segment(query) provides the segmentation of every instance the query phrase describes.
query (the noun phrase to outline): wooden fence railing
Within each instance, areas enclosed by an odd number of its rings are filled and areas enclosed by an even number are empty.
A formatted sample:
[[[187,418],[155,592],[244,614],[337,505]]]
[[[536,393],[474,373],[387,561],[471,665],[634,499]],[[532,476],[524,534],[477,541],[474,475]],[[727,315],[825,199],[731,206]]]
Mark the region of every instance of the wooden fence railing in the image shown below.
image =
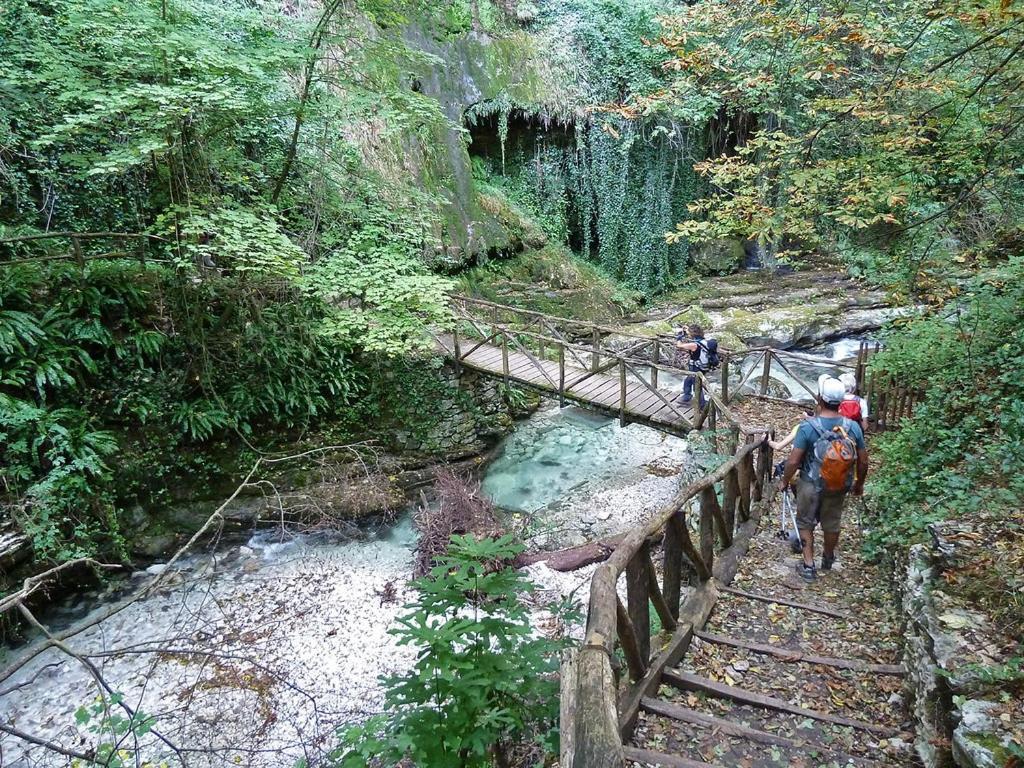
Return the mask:
[[[50,253],[6,259],[0,259],[0,267],[32,262],[56,261],[71,260],[84,267],[86,261],[105,259],[138,259],[143,265],[147,261],[165,261],[147,254],[147,245],[152,242],[168,242],[163,238],[155,235],[143,233],[89,232],[50,232],[4,238],[0,238],[0,247],[55,240],[68,242],[69,251],[65,253]],[[129,250],[124,248],[110,251],[88,252],[83,243],[98,242],[131,243],[134,247]]]
[[[561,712],[562,768],[622,768],[625,764],[624,744],[634,728],[642,699],[657,691],[663,671],[683,658],[694,635],[705,623],[722,588],[731,582],[758,524],[763,509],[774,495],[774,484],[770,482],[773,454],[762,434],[756,436],[737,429],[733,456],[716,470],[683,489],[645,525],[632,529],[592,576],[585,638],[577,651],[563,663]],[[652,653],[652,608],[669,640]],[[691,516],[697,515],[696,541],[691,537]],[[684,595],[684,576],[692,586]],[[625,580],[625,601],[619,589]]]
[[[672,426],[684,431],[707,427],[713,430],[726,425],[740,427],[740,420],[729,408],[723,394],[716,393],[710,380],[702,373],[693,374],[673,363],[674,356],[658,362],[638,357],[637,350],[657,350],[660,340],[615,332],[619,337],[636,341],[625,348],[607,343],[605,335],[608,331],[600,326],[555,318],[542,314],[463,297],[452,297],[457,319],[451,338],[452,359],[457,368],[466,363],[474,352],[486,345],[501,349],[495,372],[509,382],[513,379],[510,361],[513,353],[525,356],[539,375],[533,386],[557,396],[562,406],[569,400],[593,404],[580,390],[587,381],[598,376],[618,378],[618,402],[610,407],[605,403],[596,403],[608,410],[617,411],[621,423],[645,420],[647,414],[636,410],[627,395],[640,389],[649,404],[649,412],[659,411],[660,427],[668,416]],[[696,375],[694,402],[706,404],[695,409],[679,403],[673,393],[658,386],[664,384],[666,376]],[[584,332],[577,335],[566,333],[565,324]]]

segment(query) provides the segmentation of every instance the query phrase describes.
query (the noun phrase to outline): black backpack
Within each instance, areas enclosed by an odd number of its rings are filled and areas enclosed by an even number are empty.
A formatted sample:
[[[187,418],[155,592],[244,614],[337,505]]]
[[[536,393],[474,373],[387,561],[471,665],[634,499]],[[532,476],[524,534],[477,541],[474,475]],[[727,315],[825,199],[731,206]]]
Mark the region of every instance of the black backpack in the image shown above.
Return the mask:
[[[698,346],[707,352],[707,358],[705,370],[712,371],[720,367],[721,362],[718,350],[718,344],[716,339],[710,338],[695,340]]]

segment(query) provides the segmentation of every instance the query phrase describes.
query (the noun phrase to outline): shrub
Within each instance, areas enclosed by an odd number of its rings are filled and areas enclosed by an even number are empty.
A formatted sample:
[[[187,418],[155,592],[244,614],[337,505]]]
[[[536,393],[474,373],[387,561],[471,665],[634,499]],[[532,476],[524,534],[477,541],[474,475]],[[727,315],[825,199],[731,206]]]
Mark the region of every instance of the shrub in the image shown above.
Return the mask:
[[[477,540],[468,536],[456,536],[429,575],[414,582],[416,597],[392,631],[402,645],[412,645],[418,650],[416,665],[408,673],[384,679],[387,714],[342,733],[342,745],[332,757],[339,768],[364,768],[368,765],[394,766],[406,759],[419,766],[434,768],[471,768],[506,763],[513,746],[525,741],[553,750],[558,704],[557,668],[561,644],[533,633],[524,599],[534,588],[518,571],[501,566],[522,550],[510,537]]]

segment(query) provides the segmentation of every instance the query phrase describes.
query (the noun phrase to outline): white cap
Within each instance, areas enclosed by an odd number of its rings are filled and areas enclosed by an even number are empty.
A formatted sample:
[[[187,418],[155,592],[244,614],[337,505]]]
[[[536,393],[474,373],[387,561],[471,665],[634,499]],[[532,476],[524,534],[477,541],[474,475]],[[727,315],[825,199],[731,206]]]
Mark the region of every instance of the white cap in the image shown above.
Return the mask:
[[[819,380],[819,386],[818,388],[819,396],[824,403],[831,405],[837,405],[842,402],[847,390],[840,380],[829,376]]]
[[[851,372],[845,372],[838,377],[840,382],[844,385],[846,393],[852,393],[855,391],[857,384],[857,380],[855,374]]]

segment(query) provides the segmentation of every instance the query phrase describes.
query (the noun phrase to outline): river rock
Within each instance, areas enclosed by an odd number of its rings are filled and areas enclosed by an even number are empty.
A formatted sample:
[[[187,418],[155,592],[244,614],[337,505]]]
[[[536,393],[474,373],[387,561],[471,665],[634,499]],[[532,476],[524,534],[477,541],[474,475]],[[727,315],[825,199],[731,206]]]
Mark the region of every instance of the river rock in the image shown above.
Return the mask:
[[[819,301],[812,304],[769,307],[758,310],[735,308],[713,314],[712,335],[733,334],[749,346],[768,346],[785,349],[797,346],[812,346],[836,338],[859,335],[878,329],[888,321],[908,312],[899,308],[848,309],[837,303]]]
[[[998,737],[999,722],[988,713],[997,706],[995,703],[981,700],[968,700],[960,707],[961,719],[953,734],[952,753],[957,765],[969,768],[1000,768],[1002,761],[997,761],[993,749],[1001,744]]]

